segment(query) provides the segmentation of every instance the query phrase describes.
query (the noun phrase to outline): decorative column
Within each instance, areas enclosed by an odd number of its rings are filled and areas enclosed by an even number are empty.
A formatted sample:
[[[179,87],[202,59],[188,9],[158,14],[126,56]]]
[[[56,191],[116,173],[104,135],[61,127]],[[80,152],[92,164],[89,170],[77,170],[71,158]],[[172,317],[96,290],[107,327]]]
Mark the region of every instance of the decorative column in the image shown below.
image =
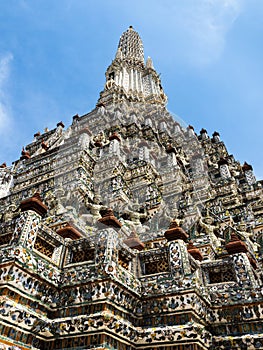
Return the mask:
[[[130,84],[130,89],[133,90],[134,90],[134,80],[133,73],[133,69],[131,68],[130,72],[129,76],[130,74],[130,83],[129,86]]]
[[[138,84],[138,73],[136,69],[135,72],[135,88],[134,86],[135,90],[135,91],[139,91]]]
[[[245,162],[243,166],[242,165],[242,170],[243,170],[248,184],[251,185],[255,184],[256,183],[256,179],[254,174],[253,171],[253,167],[249,164]]]
[[[170,144],[168,144],[166,148],[166,152],[168,155],[168,164],[166,165],[173,167],[173,166],[177,166],[178,164],[177,165],[176,153],[176,149]]]
[[[15,244],[16,242],[24,247],[29,249],[33,249],[37,234],[38,230],[38,226],[42,217],[45,215],[48,209],[46,205],[43,203],[39,193],[37,192],[30,198],[26,199],[21,202],[20,207],[22,214],[20,215],[20,219],[14,233],[12,240],[12,244]]]
[[[182,279],[185,275],[189,275],[191,272],[190,266],[187,249],[185,242],[188,238],[188,234],[179,226],[177,220],[173,220],[170,225],[168,230],[164,234],[166,239],[168,240],[171,270],[172,274],[173,274],[174,278]]]
[[[116,265],[118,261],[117,245],[118,239],[118,233],[112,228],[107,228],[99,232],[96,254],[95,262],[98,275],[104,276],[109,275],[116,276]]]
[[[120,156],[120,144],[121,140],[119,134],[118,136],[117,132],[114,132],[109,138],[110,142],[109,151],[111,155],[115,155]]]
[[[20,207],[22,212],[19,217],[11,240],[10,244],[13,248],[12,254],[20,261],[25,265],[29,265],[31,258],[30,253],[33,249],[37,235],[39,226],[41,219],[46,213],[48,208],[42,201],[40,197],[39,193],[35,193],[31,198],[26,199],[21,202]]]
[[[218,163],[220,174],[222,178],[231,178],[231,173],[230,173],[227,160],[223,158],[221,158]]]
[[[138,90],[139,92],[143,92],[143,88],[142,79],[141,73],[142,72],[138,71]]]
[[[244,288],[251,287],[258,287],[258,284],[255,279],[252,269],[251,262],[247,255],[248,250],[246,244],[242,241],[239,238],[235,233],[232,233],[230,240],[225,247],[229,255],[232,255],[232,258],[236,274],[237,281],[240,287]]]
[[[89,129],[90,128],[85,127],[87,128],[84,128],[78,131],[80,135],[79,140],[79,145],[81,149],[87,149],[89,147],[91,132]]]
[[[9,193],[10,188],[12,185],[13,181],[12,168],[6,166],[6,163],[3,163],[0,167],[0,198],[2,198],[8,195]]]
[[[147,162],[151,161],[150,160],[150,153],[147,142],[143,141],[138,144],[139,150],[139,160],[143,160]]]

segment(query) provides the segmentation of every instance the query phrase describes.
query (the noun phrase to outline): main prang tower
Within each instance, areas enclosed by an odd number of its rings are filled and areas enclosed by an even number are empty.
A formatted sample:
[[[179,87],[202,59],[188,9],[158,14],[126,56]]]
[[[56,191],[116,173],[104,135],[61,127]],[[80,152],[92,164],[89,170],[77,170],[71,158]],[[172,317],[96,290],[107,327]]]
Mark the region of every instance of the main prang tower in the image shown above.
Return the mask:
[[[126,99],[133,102],[137,101],[142,103],[165,104],[167,99],[162,88],[159,76],[155,70],[150,56],[144,63],[144,53],[142,41],[138,33],[130,26],[128,30],[121,35],[115,58],[112,63],[108,68],[106,72],[106,83],[105,88],[100,97],[99,102],[104,105],[120,103]]]
[[[154,350],[263,349],[262,264],[263,197],[262,182],[255,179],[252,166],[246,163],[242,165],[229,154],[217,131],[210,137],[204,128],[197,135],[192,126],[184,127],[177,122],[166,107],[167,98],[151,59],[145,61],[142,41],[138,33],[131,27],[121,35],[116,55],[106,72],[106,83],[94,110],[82,116],[75,115],[71,125],[66,129],[61,121],[53,130],[35,134],[33,141],[22,150],[21,157],[10,166],[3,163],[0,167],[0,349],[41,349]]]

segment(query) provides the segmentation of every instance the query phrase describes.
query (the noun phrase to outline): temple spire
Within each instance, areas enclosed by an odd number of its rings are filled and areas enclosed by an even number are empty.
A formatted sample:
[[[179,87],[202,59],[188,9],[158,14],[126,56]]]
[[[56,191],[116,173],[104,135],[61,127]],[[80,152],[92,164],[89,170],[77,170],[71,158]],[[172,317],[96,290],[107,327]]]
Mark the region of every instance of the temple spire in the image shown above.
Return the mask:
[[[144,62],[144,55],[143,44],[141,39],[138,33],[134,30],[132,26],[130,26],[129,29],[122,34],[119,41],[118,49],[120,49],[122,53],[123,59],[128,58],[133,59]]]
[[[154,69],[151,58],[149,56],[145,64],[143,45],[142,41],[138,33],[130,26],[121,36],[119,42],[117,51],[114,59],[106,72],[106,81],[104,91],[102,91],[97,105],[105,105],[120,102],[124,100],[134,101],[153,104],[157,104],[166,105],[167,98],[163,91],[159,75]]]

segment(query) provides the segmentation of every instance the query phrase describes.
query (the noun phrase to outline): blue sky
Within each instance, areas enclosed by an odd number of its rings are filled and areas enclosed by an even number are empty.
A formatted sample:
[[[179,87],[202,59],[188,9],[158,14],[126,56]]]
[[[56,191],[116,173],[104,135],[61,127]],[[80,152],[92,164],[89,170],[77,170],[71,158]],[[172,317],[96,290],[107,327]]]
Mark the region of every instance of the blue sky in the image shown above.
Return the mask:
[[[22,147],[32,141],[34,132],[43,131],[45,127],[52,128],[61,120],[68,126],[74,114],[83,114],[93,109],[104,85],[104,72],[114,57],[120,35],[131,25],[139,32],[144,44],[145,57],[151,56],[156,70],[161,73],[162,83],[169,100],[168,109],[189,124],[193,125],[198,133],[202,127],[207,129],[210,136],[215,130],[219,131],[230,152],[241,162],[251,163],[258,178],[263,179],[263,165],[262,161],[263,139],[262,135],[263,121],[263,48],[262,44],[263,30],[263,0],[199,0],[125,1],[115,0],[108,1],[70,0],[0,0],[0,140],[0,164],[5,161],[9,164],[19,158]]]

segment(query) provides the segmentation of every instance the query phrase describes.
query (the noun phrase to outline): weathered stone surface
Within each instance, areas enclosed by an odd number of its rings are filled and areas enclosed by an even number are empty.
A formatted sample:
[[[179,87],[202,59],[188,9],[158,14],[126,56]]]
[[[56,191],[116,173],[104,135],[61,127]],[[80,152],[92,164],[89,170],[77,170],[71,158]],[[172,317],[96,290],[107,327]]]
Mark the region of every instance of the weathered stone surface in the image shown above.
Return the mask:
[[[129,349],[202,350],[263,348],[262,252],[263,248],[263,182],[255,179],[252,166],[246,163],[242,166],[227,150],[218,132],[214,132],[211,139],[204,128],[198,135],[192,126],[182,127],[165,108],[167,98],[162,88],[160,77],[149,57],[145,62],[142,42],[138,33],[131,26],[121,37],[116,55],[106,72],[106,83],[95,109],[83,116],[75,115],[68,130],[61,121],[54,129],[35,133],[34,140],[23,149],[21,157],[9,167],[4,162],[0,167],[0,280],[1,290],[0,311],[1,315],[0,340],[2,349]]]

